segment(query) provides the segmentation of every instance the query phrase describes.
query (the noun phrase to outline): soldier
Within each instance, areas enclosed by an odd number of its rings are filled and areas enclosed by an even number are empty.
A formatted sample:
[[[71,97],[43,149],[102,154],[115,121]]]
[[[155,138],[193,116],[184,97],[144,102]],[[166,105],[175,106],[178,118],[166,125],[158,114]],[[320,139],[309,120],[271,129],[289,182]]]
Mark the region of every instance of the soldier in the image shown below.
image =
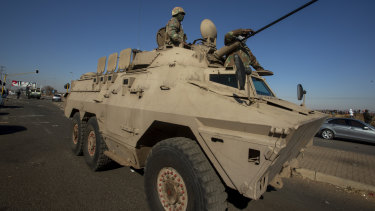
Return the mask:
[[[273,73],[272,72],[268,70],[264,70],[264,69],[259,63],[256,58],[252,53],[251,51],[245,43],[246,42],[241,42],[240,48],[239,50],[234,52],[233,54],[227,55],[228,58],[226,63],[225,66],[232,65],[233,65],[233,58],[234,53],[237,53],[241,58],[245,66],[247,66],[251,65],[256,71],[264,73],[261,75],[273,75]],[[238,38],[244,38],[248,36],[252,33],[254,33],[255,32],[251,29],[239,29],[228,32],[225,36],[224,41],[224,45],[228,46],[239,40]]]
[[[172,17],[168,22],[166,26],[166,45],[170,45],[183,47],[184,44],[186,39],[186,35],[184,33],[181,23],[183,21],[185,13],[182,7],[174,7],[172,11]]]
[[[370,124],[372,122],[372,118],[371,115],[370,115],[368,110],[366,108],[364,114],[363,112],[364,122]]]

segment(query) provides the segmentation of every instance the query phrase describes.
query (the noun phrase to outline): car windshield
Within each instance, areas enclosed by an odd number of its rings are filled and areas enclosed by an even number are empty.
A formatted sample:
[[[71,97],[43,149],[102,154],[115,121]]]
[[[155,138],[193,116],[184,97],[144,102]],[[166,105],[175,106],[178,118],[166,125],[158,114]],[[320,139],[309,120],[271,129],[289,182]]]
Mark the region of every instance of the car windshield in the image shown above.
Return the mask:
[[[235,88],[239,88],[237,86],[237,82],[235,74],[210,74],[209,80],[213,82],[221,84]],[[255,88],[258,95],[270,96],[274,96],[268,87],[264,82],[264,81],[258,78],[252,77],[252,80]]]

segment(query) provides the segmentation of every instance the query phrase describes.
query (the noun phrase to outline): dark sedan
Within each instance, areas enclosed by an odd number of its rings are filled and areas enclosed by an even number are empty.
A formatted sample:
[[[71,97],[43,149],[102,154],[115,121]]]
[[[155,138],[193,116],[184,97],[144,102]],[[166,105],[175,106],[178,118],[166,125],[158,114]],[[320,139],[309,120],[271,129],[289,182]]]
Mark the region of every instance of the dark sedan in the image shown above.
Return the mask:
[[[364,141],[366,142],[375,143],[375,129],[374,127],[359,120],[347,118],[329,118],[324,122],[319,131],[322,138],[327,139],[340,138],[344,138],[354,140]]]

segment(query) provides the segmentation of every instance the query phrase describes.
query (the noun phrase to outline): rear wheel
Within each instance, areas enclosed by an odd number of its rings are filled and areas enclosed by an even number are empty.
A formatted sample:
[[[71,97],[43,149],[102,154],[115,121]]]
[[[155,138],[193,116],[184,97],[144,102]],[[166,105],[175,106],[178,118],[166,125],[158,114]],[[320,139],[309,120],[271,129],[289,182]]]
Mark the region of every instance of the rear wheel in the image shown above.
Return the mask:
[[[227,196],[223,184],[196,142],[186,138],[173,138],[162,141],[153,147],[151,152],[147,159],[147,165],[145,169],[145,189],[150,209],[155,210],[226,210],[226,200]]]
[[[83,136],[83,129],[86,124],[85,123],[85,122],[80,120],[80,115],[78,111],[77,113],[75,113],[72,119],[73,126],[72,131],[72,135],[71,148],[74,154],[78,156],[78,155],[82,155],[83,141],[82,142]]]
[[[322,129],[321,136],[322,138],[328,140],[332,140],[334,136],[334,135],[333,131],[332,131],[328,129],[324,129],[323,131]]]
[[[88,120],[87,125],[87,127],[84,134],[84,139],[83,152],[86,162],[91,169],[95,171],[104,169],[111,161],[111,159],[107,157],[104,153],[107,149],[107,147],[102,137],[99,132],[99,128],[96,117],[92,117]]]

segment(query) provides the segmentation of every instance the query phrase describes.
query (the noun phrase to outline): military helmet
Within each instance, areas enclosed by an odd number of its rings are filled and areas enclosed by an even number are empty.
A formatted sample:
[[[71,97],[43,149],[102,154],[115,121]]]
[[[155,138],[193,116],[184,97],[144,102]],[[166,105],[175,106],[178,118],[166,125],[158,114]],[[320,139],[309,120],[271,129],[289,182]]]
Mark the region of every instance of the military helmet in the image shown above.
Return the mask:
[[[178,15],[179,13],[183,13],[185,16],[185,12],[183,8],[181,7],[176,7],[174,8],[173,8],[172,12],[172,16]]]

